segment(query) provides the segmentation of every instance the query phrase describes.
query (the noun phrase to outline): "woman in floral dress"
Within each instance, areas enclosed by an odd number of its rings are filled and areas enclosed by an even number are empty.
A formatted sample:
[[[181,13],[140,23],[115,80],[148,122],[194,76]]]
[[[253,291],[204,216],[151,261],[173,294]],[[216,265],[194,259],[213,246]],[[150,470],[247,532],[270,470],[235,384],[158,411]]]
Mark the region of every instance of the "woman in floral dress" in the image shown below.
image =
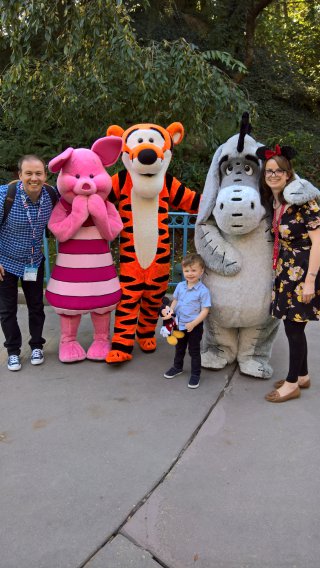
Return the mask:
[[[270,402],[281,402],[300,397],[301,389],[310,387],[307,359],[307,342],[305,332],[307,321],[320,319],[320,209],[315,199],[300,205],[293,205],[286,202],[284,196],[284,190],[291,183],[295,183],[295,175],[290,161],[295,154],[294,150],[287,146],[281,148],[277,145],[274,151],[264,147],[259,148],[257,152],[258,157],[263,160],[261,179],[261,192],[264,203],[272,201],[273,215],[272,231],[274,235],[274,243],[273,266],[275,273],[271,305],[272,316],[284,321],[285,330],[289,345],[289,369],[286,379],[275,383],[275,389],[264,397]]]

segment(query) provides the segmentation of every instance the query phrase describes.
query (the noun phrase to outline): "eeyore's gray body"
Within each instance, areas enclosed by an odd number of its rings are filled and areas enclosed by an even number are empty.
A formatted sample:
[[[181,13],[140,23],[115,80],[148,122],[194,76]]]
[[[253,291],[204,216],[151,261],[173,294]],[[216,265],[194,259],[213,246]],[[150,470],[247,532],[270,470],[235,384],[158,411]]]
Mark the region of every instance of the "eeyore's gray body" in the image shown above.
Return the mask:
[[[270,232],[271,215],[261,204],[258,184],[260,168],[255,152],[260,145],[250,135],[245,135],[239,146],[239,135],[235,135],[216,150],[207,177],[195,229],[195,241],[197,250],[205,261],[206,267],[203,281],[211,293],[212,307],[206,320],[202,352],[202,366],[214,369],[220,369],[237,359],[242,373],[261,378],[269,378],[273,374],[269,362],[272,344],[278,328],[279,320],[272,318],[269,314],[272,286],[272,240]],[[294,203],[302,203],[315,196],[313,185],[298,178],[288,185],[285,195],[286,201]]]

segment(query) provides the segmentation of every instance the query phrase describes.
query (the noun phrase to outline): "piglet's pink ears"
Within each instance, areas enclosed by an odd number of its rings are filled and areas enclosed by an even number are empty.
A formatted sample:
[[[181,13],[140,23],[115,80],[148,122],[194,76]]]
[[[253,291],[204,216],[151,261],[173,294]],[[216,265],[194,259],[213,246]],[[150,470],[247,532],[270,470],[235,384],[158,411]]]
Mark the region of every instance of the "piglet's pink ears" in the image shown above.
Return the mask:
[[[49,162],[48,167],[49,171],[55,173],[61,170],[65,162],[69,159],[72,154],[74,150],[71,146],[63,152],[54,158]]]
[[[121,137],[115,136],[109,136],[98,139],[94,144],[91,149],[94,153],[98,155],[101,161],[104,166],[110,166],[116,162],[121,152],[122,148],[122,141]],[[74,151],[73,147],[69,147],[63,152],[51,160],[48,165],[49,170],[54,173],[59,172],[67,161],[68,161]]]
[[[101,160],[102,164],[107,167],[110,166],[116,162],[121,152],[122,148],[122,141],[121,137],[117,136],[110,135],[99,139],[93,144],[91,150],[97,154]]]

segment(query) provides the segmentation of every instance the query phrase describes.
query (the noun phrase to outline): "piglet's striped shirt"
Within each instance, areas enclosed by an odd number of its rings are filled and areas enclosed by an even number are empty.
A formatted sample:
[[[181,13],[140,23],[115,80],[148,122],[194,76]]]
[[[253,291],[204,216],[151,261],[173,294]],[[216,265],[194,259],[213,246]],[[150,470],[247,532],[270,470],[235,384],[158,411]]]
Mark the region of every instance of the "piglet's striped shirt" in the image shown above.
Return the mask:
[[[120,284],[113,261],[108,241],[104,240],[95,226],[90,216],[73,237],[65,242],[60,242],[55,266],[52,272],[46,291],[46,297],[57,313],[68,315],[86,313],[92,311],[103,313],[114,310],[121,297]],[[66,208],[66,214],[70,214],[72,208],[62,197],[59,206]]]

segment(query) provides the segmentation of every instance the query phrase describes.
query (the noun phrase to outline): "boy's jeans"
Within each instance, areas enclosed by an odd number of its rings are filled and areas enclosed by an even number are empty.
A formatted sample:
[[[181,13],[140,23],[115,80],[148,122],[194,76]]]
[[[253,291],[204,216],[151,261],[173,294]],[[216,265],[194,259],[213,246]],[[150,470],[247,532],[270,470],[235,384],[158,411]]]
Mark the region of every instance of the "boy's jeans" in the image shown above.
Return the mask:
[[[174,367],[178,370],[183,370],[184,357],[188,345],[189,352],[191,359],[191,375],[199,377],[201,372],[201,362],[200,345],[203,333],[203,321],[190,332],[184,331],[185,334],[183,338],[179,339],[176,348],[174,362]]]

